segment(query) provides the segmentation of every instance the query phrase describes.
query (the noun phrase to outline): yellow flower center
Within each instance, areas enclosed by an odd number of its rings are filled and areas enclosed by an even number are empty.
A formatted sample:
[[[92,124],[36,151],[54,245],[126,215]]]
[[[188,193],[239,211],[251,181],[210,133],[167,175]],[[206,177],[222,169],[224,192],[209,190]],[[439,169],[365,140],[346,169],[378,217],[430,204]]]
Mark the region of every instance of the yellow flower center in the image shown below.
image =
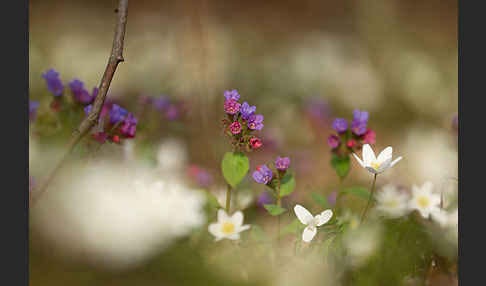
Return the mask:
[[[417,203],[421,208],[425,208],[428,207],[429,203],[429,199],[427,197],[423,197],[423,196],[418,198]]]
[[[227,235],[229,235],[234,233],[235,227],[233,223],[231,222],[225,222],[224,224],[223,222],[222,228],[222,232]]]
[[[379,166],[380,168],[380,163],[375,161],[376,162],[371,162],[370,165],[373,169],[378,170]]]

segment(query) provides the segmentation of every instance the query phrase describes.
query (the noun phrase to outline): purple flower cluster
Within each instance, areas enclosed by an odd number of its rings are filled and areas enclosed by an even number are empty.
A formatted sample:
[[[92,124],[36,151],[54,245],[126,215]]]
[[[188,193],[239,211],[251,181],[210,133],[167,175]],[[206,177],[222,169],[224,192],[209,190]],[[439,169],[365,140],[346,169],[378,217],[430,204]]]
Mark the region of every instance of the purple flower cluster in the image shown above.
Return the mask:
[[[290,159],[289,157],[285,157],[281,158],[282,157],[277,157],[276,161],[275,162],[275,167],[280,171],[284,171],[288,169],[290,164]]]
[[[41,76],[45,79],[46,82],[48,91],[54,95],[55,96],[63,96],[64,86],[60,78],[59,77],[59,73],[53,69],[52,68],[48,70]]]
[[[266,165],[261,165],[257,167],[252,176],[254,180],[258,183],[267,185],[272,182],[272,179],[280,180],[285,174],[290,165],[290,161],[291,161],[289,157],[280,157],[279,155],[275,161],[274,167],[275,165],[275,170],[273,170]]]
[[[353,111],[353,117],[350,128],[348,128],[348,120],[341,118],[337,118],[332,122],[332,127],[338,134],[331,134],[327,139],[327,143],[332,149],[332,151],[341,155],[348,155],[349,152],[353,152],[353,148],[360,148],[364,144],[374,144],[376,141],[376,132],[366,127],[367,125],[369,117],[369,113],[366,111],[361,111],[357,109]],[[343,143],[347,147],[343,149],[341,147]],[[344,152],[346,154],[340,154]]]
[[[93,88],[92,94],[91,94],[84,88],[84,84],[81,80],[77,79],[73,79],[69,84],[70,89],[73,97],[75,101],[80,103],[83,104],[89,104],[93,102],[98,93],[98,88],[96,87]]]
[[[255,170],[252,176],[254,180],[258,183],[262,184],[266,184],[270,183],[273,177],[273,173],[272,170],[265,165],[260,165],[262,166],[258,166],[256,172]]]
[[[222,121],[224,126],[225,132],[232,140],[232,145],[236,148],[240,148],[245,147],[247,151],[260,148],[263,144],[261,139],[252,135],[252,132],[256,130],[262,130],[264,126],[263,122],[265,118],[260,114],[255,114],[256,106],[252,106],[247,102],[239,103],[240,95],[237,90],[226,90],[224,93],[225,100],[224,105],[224,110],[228,117]]]

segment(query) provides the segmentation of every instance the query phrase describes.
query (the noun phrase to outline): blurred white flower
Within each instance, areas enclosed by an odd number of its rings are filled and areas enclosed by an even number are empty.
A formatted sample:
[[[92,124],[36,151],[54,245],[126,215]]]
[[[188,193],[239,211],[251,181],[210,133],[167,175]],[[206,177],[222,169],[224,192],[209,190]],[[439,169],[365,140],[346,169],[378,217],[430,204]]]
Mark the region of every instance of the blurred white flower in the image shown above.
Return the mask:
[[[175,239],[188,235],[193,229],[202,226],[205,222],[204,206],[205,200],[203,195],[186,187],[178,181],[158,180],[151,174],[149,169],[123,166],[106,162],[93,164],[87,168],[66,170],[59,177],[59,183],[52,186],[50,192],[44,196],[33,211],[34,226],[54,245],[53,250],[58,250],[61,254],[68,255],[74,259],[85,257],[89,261],[112,268],[121,268],[134,266],[157,254],[172,243]]]
[[[173,174],[180,177],[183,173],[188,160],[187,150],[184,142],[178,139],[174,138],[170,138],[166,139],[159,145],[157,153],[157,159],[158,167],[161,172],[165,174]]]
[[[369,171],[374,174],[378,174],[383,172],[389,168],[393,167],[396,163],[402,159],[401,156],[392,161],[392,147],[390,146],[386,148],[376,157],[374,152],[369,144],[364,144],[362,148],[362,154],[363,160],[361,160],[354,152],[353,155],[361,166]]]
[[[228,216],[228,215],[223,209],[219,209],[217,215],[217,222],[213,223],[208,226],[208,230],[211,234],[215,236],[215,242],[225,238],[232,240],[238,240],[240,237],[240,232],[244,231],[250,228],[250,225],[243,225],[243,221],[244,217],[242,211],[236,211],[232,216]]]
[[[433,192],[433,184],[430,182],[425,182],[421,188],[415,185],[412,186],[412,197],[409,203],[410,210],[418,210],[421,215],[425,218],[429,218],[430,214],[439,210],[440,200],[440,194]]]
[[[451,212],[448,212],[442,209],[438,209],[431,213],[431,218],[438,223],[441,227],[445,228],[449,228],[456,227],[457,229],[458,223],[458,208]]]
[[[343,239],[344,245],[347,251],[350,265],[356,267],[366,262],[377,250],[382,238],[381,235],[382,234],[380,225],[374,224],[372,225],[362,225],[355,229],[347,232],[346,233]]]
[[[233,191],[230,205],[231,209],[237,208],[243,210],[249,207],[255,198],[253,196],[250,190],[238,190],[238,192],[234,192]],[[220,206],[225,206],[226,204],[226,196],[227,192],[225,188],[221,188],[215,192],[214,193],[215,196]]]
[[[331,218],[333,214],[332,210],[329,209],[322,212],[314,217],[309,211],[302,206],[297,204],[294,208],[294,212],[301,223],[308,226],[304,230],[302,236],[302,240],[305,242],[309,242],[313,239],[317,232],[317,227],[323,225],[328,222]]]
[[[405,193],[400,191],[393,185],[385,185],[380,193],[379,191],[376,196],[377,204],[376,210],[384,215],[392,218],[396,218],[405,215],[409,210],[408,206],[409,196]]]

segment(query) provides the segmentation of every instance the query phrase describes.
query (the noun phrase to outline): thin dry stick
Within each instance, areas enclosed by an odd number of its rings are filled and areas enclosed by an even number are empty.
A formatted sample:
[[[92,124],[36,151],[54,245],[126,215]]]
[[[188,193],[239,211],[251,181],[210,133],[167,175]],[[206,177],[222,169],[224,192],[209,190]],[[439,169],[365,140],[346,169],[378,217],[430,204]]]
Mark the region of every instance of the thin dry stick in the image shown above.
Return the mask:
[[[93,107],[87,116],[83,120],[77,129],[73,132],[65,154],[45,181],[34,194],[31,203],[32,207],[36,203],[45,192],[52,181],[58,172],[65,163],[76,146],[98,121],[101,111],[103,105],[110,85],[117,67],[119,63],[124,61],[123,54],[123,46],[127,20],[128,6],[128,0],[120,0],[118,7],[115,11],[117,14],[117,20],[112,48],[108,63],[100,83],[98,95],[93,103]]]

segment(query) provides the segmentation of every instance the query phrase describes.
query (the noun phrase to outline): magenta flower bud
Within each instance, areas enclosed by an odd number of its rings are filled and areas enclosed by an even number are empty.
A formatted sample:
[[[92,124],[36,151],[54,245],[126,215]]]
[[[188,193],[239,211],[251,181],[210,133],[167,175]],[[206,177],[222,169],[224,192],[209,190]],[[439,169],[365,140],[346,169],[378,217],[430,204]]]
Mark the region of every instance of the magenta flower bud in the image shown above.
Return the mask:
[[[235,135],[235,134],[239,134],[241,131],[241,124],[237,121],[236,121],[232,123],[229,128],[230,128],[231,133]]]
[[[224,104],[224,108],[225,112],[231,115],[233,115],[240,111],[241,104],[236,101],[233,99],[228,99],[230,100],[226,100]]]
[[[328,138],[328,145],[333,149],[337,148],[338,147],[340,143],[340,138],[335,135],[330,135]]]
[[[281,158],[282,157],[277,157],[277,158],[275,162],[275,166],[278,170],[283,171],[284,171],[289,168],[290,163],[290,159],[289,157],[285,157]]]
[[[257,149],[261,147],[263,145],[262,140],[256,137],[252,137],[249,142],[252,149]]]

